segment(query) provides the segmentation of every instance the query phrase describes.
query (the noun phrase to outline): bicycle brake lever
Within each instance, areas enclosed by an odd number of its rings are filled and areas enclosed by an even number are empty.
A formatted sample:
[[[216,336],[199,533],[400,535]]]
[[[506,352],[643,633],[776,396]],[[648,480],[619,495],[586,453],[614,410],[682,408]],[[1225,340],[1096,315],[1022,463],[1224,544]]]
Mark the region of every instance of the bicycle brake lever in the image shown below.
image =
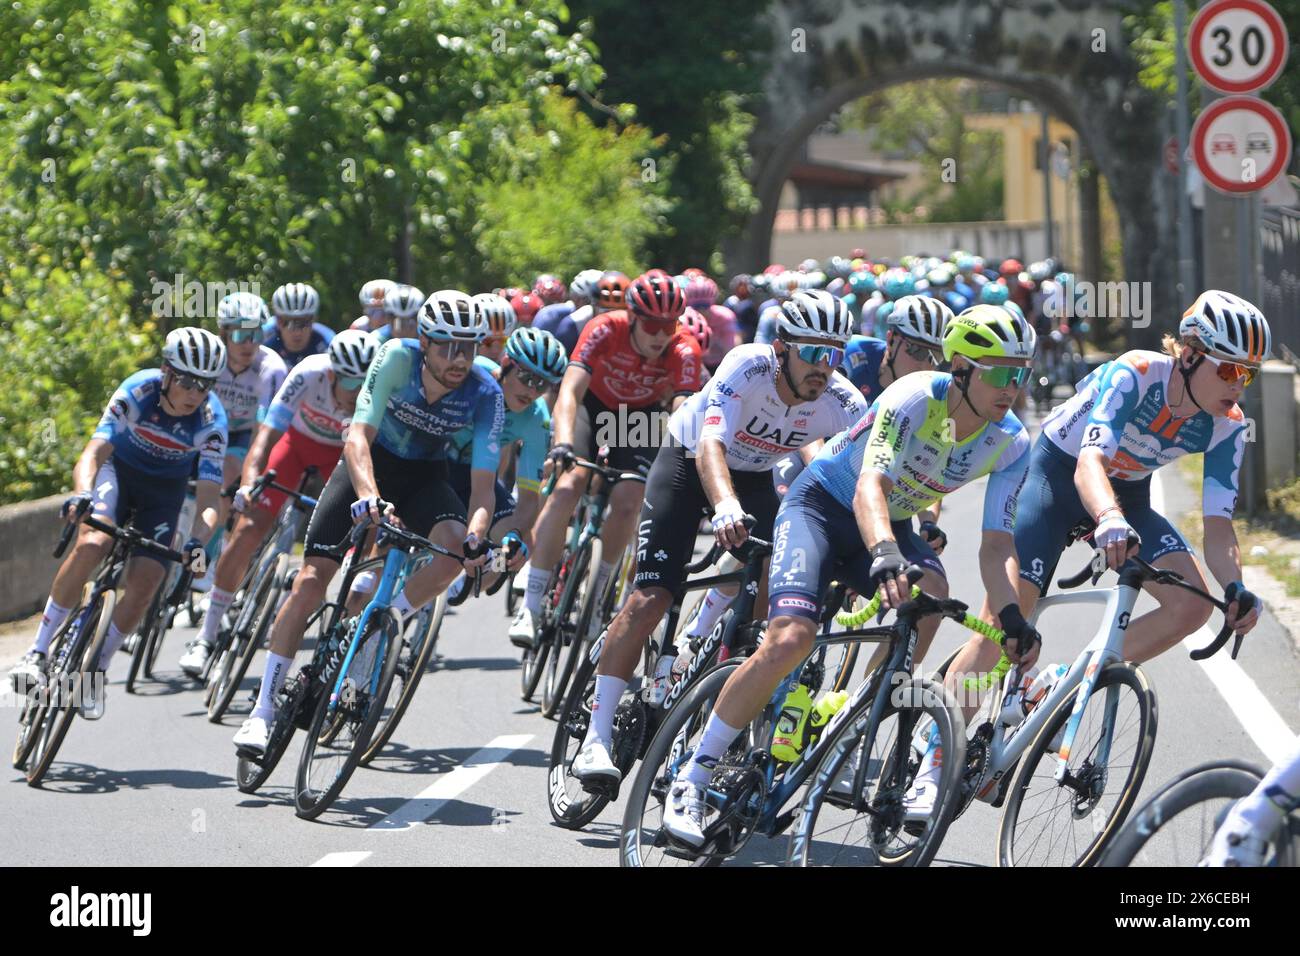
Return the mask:
[[[1235,636],[1233,648],[1231,652],[1231,658],[1235,661],[1244,641],[1245,634],[1239,634]]]

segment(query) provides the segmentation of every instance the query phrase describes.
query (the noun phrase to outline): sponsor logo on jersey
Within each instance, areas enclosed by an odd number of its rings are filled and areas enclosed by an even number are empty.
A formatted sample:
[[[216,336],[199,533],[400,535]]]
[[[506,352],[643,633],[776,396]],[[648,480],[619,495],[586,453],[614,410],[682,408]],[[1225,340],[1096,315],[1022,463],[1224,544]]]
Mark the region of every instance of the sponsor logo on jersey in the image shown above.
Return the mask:
[[[796,610],[801,610],[816,614],[817,606],[812,602],[801,598],[791,597],[778,597],[775,602],[775,607],[779,610],[787,609]]]

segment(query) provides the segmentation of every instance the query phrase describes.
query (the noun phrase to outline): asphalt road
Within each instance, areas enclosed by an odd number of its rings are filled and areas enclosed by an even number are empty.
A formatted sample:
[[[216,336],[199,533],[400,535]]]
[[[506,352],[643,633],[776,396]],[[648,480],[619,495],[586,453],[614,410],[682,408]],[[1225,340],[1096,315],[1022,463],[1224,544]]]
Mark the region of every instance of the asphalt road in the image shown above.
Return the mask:
[[[12,768],[0,792],[0,860],[45,865],[425,865],[614,866],[622,803],[609,807],[584,833],[554,827],[546,803],[546,766],[555,725],[519,696],[518,656],[508,641],[501,595],[468,603],[445,620],[437,669],[426,676],[392,746],[371,768],[358,770],[335,806],[314,823],[298,820],[292,810],[292,787],[301,734],[261,792],[251,797],[237,792],[232,734],[251,705],[242,693],[223,727],[208,723],[197,685],[181,676],[176,664],[191,630],[173,629],[161,653],[159,679],[132,696],[124,692],[125,655],[111,669],[106,715],[98,724],[77,720],[41,788],[30,788]],[[1300,665],[1292,638],[1267,613],[1234,666],[1223,655],[1209,668],[1191,661],[1180,647],[1143,666],[1158,695],[1159,731],[1144,794],[1196,762],[1230,756],[1268,766],[1272,752],[1299,726]],[[953,594],[978,606],[982,593],[976,560],[983,481],[960,491],[945,504],[942,524],[952,540],[945,557]],[[948,865],[995,866],[999,811],[978,802],[951,829],[937,861]],[[1044,618],[1045,662],[1070,662],[1084,647],[1101,617],[1097,608]],[[945,621],[923,667],[929,670],[965,639],[966,632]],[[1173,474],[1163,476],[1162,490],[1170,513],[1197,505]],[[0,642],[0,663],[6,668],[26,645],[27,634],[12,634]],[[756,856],[776,858],[784,852],[784,840],[753,845]],[[1087,552],[1078,547],[1061,561],[1062,570],[1081,567]],[[13,694],[5,693],[0,702],[16,724]],[[245,682],[250,691],[262,664],[260,655]]]

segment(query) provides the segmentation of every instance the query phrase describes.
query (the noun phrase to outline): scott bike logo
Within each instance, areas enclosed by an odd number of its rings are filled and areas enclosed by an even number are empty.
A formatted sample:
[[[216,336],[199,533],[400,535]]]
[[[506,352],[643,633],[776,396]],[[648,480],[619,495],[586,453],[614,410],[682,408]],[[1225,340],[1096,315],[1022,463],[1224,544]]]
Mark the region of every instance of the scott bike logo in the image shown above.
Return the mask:
[[[1045,569],[1043,559],[1035,557],[1032,561],[1030,571],[1033,576],[1041,583]]]

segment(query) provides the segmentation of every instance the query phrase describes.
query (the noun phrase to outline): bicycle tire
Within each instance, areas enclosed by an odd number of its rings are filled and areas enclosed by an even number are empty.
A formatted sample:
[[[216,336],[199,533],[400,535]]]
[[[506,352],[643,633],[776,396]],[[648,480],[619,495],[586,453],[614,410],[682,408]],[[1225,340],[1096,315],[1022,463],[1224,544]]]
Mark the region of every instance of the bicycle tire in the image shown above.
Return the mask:
[[[1071,866],[1090,866],[1095,864],[1123,823],[1141,787],[1154,747],[1158,718],[1155,694],[1139,667],[1127,661],[1107,665],[1100,673],[1083,715],[1086,723],[1088,704],[1101,696],[1098,692],[1114,685],[1124,685],[1134,692],[1138,711],[1139,737],[1131,767],[1111,813],[1101,825],[1089,824],[1094,835]],[[1075,695],[1070,695],[1061,701],[1021,759],[1016,778],[1008,793],[1006,804],[999,826],[999,866],[1016,866],[1015,825],[1024,799],[1040,761],[1049,757],[1048,748],[1056,732],[1065,726],[1075,703]],[[1088,744],[1090,736],[1081,722],[1070,761]],[[1077,820],[1091,818],[1092,810],[1081,813],[1077,808],[1069,812]],[[1093,803],[1094,810],[1099,799]]]
[[[70,703],[63,707],[47,707],[39,734],[29,758],[32,762],[25,773],[28,786],[38,787],[52,764],[71,725],[74,716],[79,710],[79,706]],[[102,650],[116,603],[116,593],[110,589],[101,594],[98,607],[91,610],[87,623],[89,635],[79,629],[76,639],[81,646],[73,645],[71,657],[78,674],[86,673],[86,662],[95,662]]]
[[[152,680],[156,679],[154,673],[163,643],[174,622],[178,607],[170,604],[164,599],[159,622],[149,646],[143,664],[143,674],[146,679]]]
[[[239,791],[248,794],[255,793],[274,771],[297,730],[297,711],[305,705],[309,685],[314,678],[309,678],[306,684],[300,684],[296,674],[286,685],[280,706],[276,711],[268,735],[267,747],[259,761],[237,754],[236,786]]]
[[[552,625],[544,629],[535,647],[524,649],[521,659],[521,699],[531,703],[539,683],[544,673],[544,669],[552,649],[556,627]],[[554,615],[549,612],[553,607],[554,593],[560,578],[560,569],[565,569],[571,557],[567,545],[560,562],[552,573],[544,592],[543,605],[543,615],[553,620]]]
[[[666,789],[676,771],[683,764],[692,729],[698,729],[710,713],[722,688],[744,659],[731,659],[702,674],[672,709],[663,717],[643,757],[629,792],[620,831],[620,867],[644,867],[647,855],[642,848],[659,850],[668,845],[668,850],[653,858],[654,865],[664,865],[666,860],[677,860],[688,866],[705,865],[716,862],[679,852],[668,843],[660,828],[643,826],[653,802],[657,802],[661,821],[663,801],[657,791]],[[684,732],[687,736],[678,740]]]
[[[880,724],[871,729],[869,716],[878,687],[874,677],[872,686],[844,722],[811,775],[806,788],[801,813],[792,830],[787,864],[796,866],[835,865],[927,866],[934,859],[949,826],[960,794],[965,745],[965,727],[960,708],[940,684],[920,677],[891,690]],[[842,861],[820,851],[816,837],[818,823],[832,823],[828,805],[847,810],[845,797],[833,788],[860,749],[875,754],[871,749],[890,717],[899,718],[894,739],[883,748],[879,776],[865,783],[877,791],[870,808],[854,818],[866,822],[866,842],[854,861]],[[915,775],[912,740],[922,719],[932,720],[939,729],[943,761],[935,810],[920,835],[913,833],[901,819],[902,798]],[[896,840],[903,833],[918,838],[914,846],[892,850],[881,839]],[[907,753],[908,766],[901,775],[897,774],[900,747]],[[890,820],[885,832],[878,831],[882,820]]]
[[[596,536],[587,545],[585,557],[580,555],[578,564],[585,576],[577,620],[567,651],[562,642],[557,642],[553,647],[542,684],[542,717],[553,720],[557,710],[564,701],[568,685],[580,655],[589,643],[587,637],[592,616],[595,612],[598,597],[594,594],[596,580],[603,555],[603,542]],[[563,666],[559,665],[561,657],[565,658]]]
[[[131,654],[124,686],[126,694],[134,694],[136,680],[148,658],[150,645],[153,641],[164,601],[165,579],[155,594],[146,613],[144,620],[136,633],[136,642]]]
[[[385,720],[382,716],[370,745],[360,759],[360,766],[367,766],[386,746],[407,710],[424,673],[433,654],[448,604],[446,593],[438,596],[431,606],[413,619],[418,627],[418,640],[408,643],[403,634],[402,649],[397,655],[398,661],[394,685],[400,679],[402,683],[395,704]],[[404,653],[409,646],[414,646],[410,653]]]
[[[512,620],[518,610],[519,597],[514,588],[514,581],[517,573],[510,575],[508,584],[505,590],[505,598],[506,616]]]
[[[20,715],[19,731],[12,757],[12,765],[15,769],[24,770],[28,756],[36,744],[38,730],[42,724],[49,700],[48,682],[45,689],[28,688]],[[79,604],[72,609],[52,640],[47,655],[47,662],[56,660],[61,652],[63,643],[67,640],[68,633],[77,622],[84,608]]]
[[[1161,788],[1131,816],[1110,842],[1098,865],[1106,867],[1130,867],[1151,839],[1163,830],[1168,831],[1173,820],[1179,815],[1211,801],[1222,800],[1236,801],[1250,794],[1264,776],[1263,770],[1239,761],[1216,761],[1189,769]],[[1271,842],[1274,848],[1270,866],[1292,867],[1296,865],[1294,839],[1285,819],[1277,838]],[[1212,828],[1203,835],[1201,857],[1216,831]]]
[[[358,650],[371,635],[383,642],[376,651],[376,661],[382,657],[381,672],[375,695],[357,724],[356,731],[342,764],[327,788],[316,795],[308,786],[313,755],[322,737],[328,734],[331,744],[336,737],[344,720],[341,710],[337,711],[331,728],[327,732],[323,726],[329,715],[330,692],[321,694],[300,758],[295,784],[295,811],[301,819],[314,820],[329,808],[340,794],[358,765],[360,758],[367,748],[382,711],[382,705],[397,669],[398,655],[391,652],[400,633],[400,621],[394,611],[386,608],[382,614],[372,614],[367,623],[367,631],[358,638]],[[331,676],[328,682],[332,687],[337,677]]]
[[[232,641],[213,681],[214,689],[207,713],[209,722],[220,724],[241,685],[253,658],[261,647],[268,633],[286,574],[289,556],[282,553],[256,584],[252,597],[255,609],[249,625],[250,632],[242,640]]]

